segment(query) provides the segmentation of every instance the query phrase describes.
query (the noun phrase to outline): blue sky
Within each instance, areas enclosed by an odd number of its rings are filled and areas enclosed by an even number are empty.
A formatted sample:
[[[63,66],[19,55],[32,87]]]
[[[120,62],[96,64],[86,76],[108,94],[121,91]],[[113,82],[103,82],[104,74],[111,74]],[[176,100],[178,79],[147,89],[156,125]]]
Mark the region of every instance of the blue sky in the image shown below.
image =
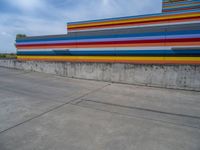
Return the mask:
[[[65,26],[67,22],[76,21],[100,19],[106,18],[128,16],[132,16],[136,15],[157,13],[161,12],[162,0],[0,0],[0,53],[5,52],[16,52],[14,45],[15,41],[15,37],[17,33],[25,34],[29,36],[36,35],[63,34],[67,33]]]

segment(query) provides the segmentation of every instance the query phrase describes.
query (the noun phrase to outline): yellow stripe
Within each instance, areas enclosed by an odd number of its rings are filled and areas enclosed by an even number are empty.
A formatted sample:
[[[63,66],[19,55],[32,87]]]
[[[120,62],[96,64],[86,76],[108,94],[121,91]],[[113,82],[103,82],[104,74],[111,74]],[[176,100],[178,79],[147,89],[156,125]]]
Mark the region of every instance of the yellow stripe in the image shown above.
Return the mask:
[[[139,57],[134,56],[130,57],[132,56],[17,56],[18,59],[31,59],[35,60],[40,59],[49,60],[47,59],[56,60],[62,59],[79,60],[106,60],[110,61],[114,60],[123,61],[123,60],[128,61],[134,60],[135,61],[167,61],[200,61],[200,57],[147,57],[143,56]]]
[[[100,25],[107,25],[111,24],[124,23],[128,23],[132,22],[131,23],[143,21],[153,21],[160,20],[173,19],[189,17],[199,17],[200,15],[200,13],[193,13],[189,14],[184,14],[176,15],[166,16],[160,17],[140,18],[136,19],[132,18],[134,19],[125,20],[113,21],[105,22],[89,23],[82,24],[72,25],[68,25],[68,28],[83,27],[91,26]]]

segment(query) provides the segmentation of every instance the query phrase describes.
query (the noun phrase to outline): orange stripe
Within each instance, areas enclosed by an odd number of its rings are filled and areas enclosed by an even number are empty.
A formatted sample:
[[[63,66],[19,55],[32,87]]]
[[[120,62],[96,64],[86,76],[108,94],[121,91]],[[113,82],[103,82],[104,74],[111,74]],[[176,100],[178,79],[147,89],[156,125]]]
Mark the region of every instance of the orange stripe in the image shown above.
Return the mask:
[[[173,21],[175,20],[171,21],[167,21],[167,20],[165,21],[155,22],[148,24],[150,23],[138,23],[133,25],[129,24],[131,25],[118,25],[116,24],[115,26],[115,24],[111,26],[106,26],[108,27],[104,26],[105,27],[97,26],[86,27],[78,28],[68,28],[69,31],[83,30],[92,29],[99,29],[110,28],[119,27],[130,26],[145,25],[154,25],[159,24],[170,23],[174,23],[172,22],[177,23],[188,21],[188,22],[195,21],[200,21],[200,18],[196,18],[198,19],[187,19],[179,20]]]
[[[169,20],[161,21],[153,22],[141,23],[133,24],[131,25],[131,22],[130,25],[126,25],[127,24],[123,25],[120,25],[116,24],[104,26],[93,26],[87,27],[75,28],[77,27],[72,28],[68,28],[69,31],[83,30],[92,29],[98,29],[109,28],[120,27],[129,26],[145,25],[149,25],[147,24],[152,25],[160,24],[169,23],[177,23],[184,22],[189,21],[187,22],[196,21],[200,21],[200,18],[193,18],[191,19],[174,20],[171,20],[167,21]]]
[[[200,46],[200,41],[198,42],[188,42],[182,43],[178,42],[170,43],[165,43],[165,46]]]
[[[169,16],[170,17],[173,17],[175,20],[175,17],[177,17],[176,19],[183,18],[181,19],[188,18],[188,15],[192,15],[197,14],[197,15],[200,13],[193,12],[193,13],[177,14],[178,15],[171,14],[173,15],[159,16],[149,16],[140,18],[136,18],[124,19],[109,21],[108,19],[108,21],[94,22],[76,24],[68,25],[68,28],[84,27],[96,26],[101,25],[107,25],[112,24],[125,23],[130,22],[131,24],[131,20],[133,22],[138,22],[145,21],[147,22],[157,20],[157,19],[162,20],[167,20]],[[153,19],[151,20],[149,20],[149,19]],[[146,19],[147,19],[148,19],[147,21]]]
[[[160,61],[155,61],[151,60],[153,61],[137,60],[117,60],[117,57],[116,60],[108,60],[104,59],[100,60],[92,60],[88,59],[80,60],[76,59],[78,60],[70,59],[49,59],[51,58],[46,59],[42,59],[38,58],[38,59],[25,58],[21,58],[17,60],[28,61],[33,61],[31,60],[40,61],[54,61],[67,62],[65,61],[70,62],[99,62],[114,63],[118,62],[116,63],[127,63],[144,64],[200,64],[200,61],[164,61],[166,60]]]

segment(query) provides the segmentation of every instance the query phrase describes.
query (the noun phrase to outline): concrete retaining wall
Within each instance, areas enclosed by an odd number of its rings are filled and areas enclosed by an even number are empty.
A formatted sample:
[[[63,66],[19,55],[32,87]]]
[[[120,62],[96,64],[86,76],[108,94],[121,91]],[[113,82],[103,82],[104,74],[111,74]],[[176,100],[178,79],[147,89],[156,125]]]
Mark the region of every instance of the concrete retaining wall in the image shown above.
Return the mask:
[[[200,65],[148,65],[128,64],[106,63],[86,63],[54,62],[50,62],[28,61],[28,62],[9,59],[0,59],[0,66],[18,69],[28,70],[47,73],[74,78],[86,79],[104,81],[122,83],[140,85],[152,86],[170,88],[180,89],[193,90],[200,91]]]

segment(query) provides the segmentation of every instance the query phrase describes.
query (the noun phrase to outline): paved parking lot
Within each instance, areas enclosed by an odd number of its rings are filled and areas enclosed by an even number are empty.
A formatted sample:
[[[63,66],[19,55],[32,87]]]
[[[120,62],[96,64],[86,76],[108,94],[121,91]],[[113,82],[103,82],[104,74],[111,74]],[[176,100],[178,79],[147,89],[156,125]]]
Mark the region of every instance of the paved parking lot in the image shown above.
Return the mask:
[[[166,89],[162,89],[149,87],[126,85],[66,78],[48,74],[15,70],[14,69],[0,68],[0,150],[200,150],[200,92]]]

